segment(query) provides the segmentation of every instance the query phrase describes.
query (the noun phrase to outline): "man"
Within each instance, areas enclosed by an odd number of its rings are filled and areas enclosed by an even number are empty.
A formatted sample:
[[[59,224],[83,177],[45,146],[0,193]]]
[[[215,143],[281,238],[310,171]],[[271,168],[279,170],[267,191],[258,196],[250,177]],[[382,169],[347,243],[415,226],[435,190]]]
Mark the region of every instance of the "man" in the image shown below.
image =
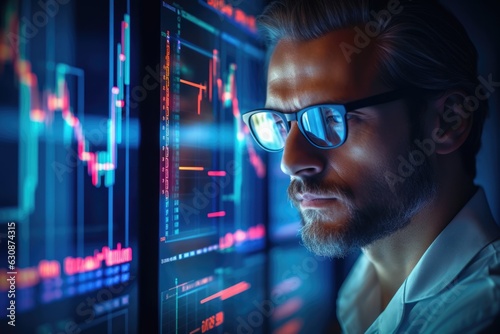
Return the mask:
[[[362,253],[339,292],[337,316],[344,332],[351,333],[469,333],[492,329],[500,309],[500,232],[491,215],[483,190],[474,185],[475,163],[487,106],[487,91],[477,76],[477,53],[461,24],[443,7],[432,1],[286,0],[270,4],[259,19],[259,23],[269,42],[271,52],[267,81],[267,96],[265,109],[247,112],[242,116],[257,141],[263,148],[273,152],[283,151],[281,168],[290,178],[289,197],[301,215],[303,227],[300,232],[304,245],[316,254],[332,257],[342,257],[353,249],[361,248]],[[332,131],[336,132],[338,139],[330,140]]]

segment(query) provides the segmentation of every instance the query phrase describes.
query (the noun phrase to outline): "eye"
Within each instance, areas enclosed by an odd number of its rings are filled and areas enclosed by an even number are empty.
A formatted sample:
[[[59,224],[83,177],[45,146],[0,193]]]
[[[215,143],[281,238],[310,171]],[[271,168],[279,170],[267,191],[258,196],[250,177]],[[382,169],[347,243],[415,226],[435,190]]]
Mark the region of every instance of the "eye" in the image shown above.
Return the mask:
[[[275,118],[275,125],[277,129],[281,135],[282,137],[286,137],[287,133],[287,128],[285,124],[281,118]]]
[[[328,125],[335,125],[343,122],[342,117],[342,116],[337,113],[333,113],[330,109],[329,111],[327,111],[325,116],[325,120]]]

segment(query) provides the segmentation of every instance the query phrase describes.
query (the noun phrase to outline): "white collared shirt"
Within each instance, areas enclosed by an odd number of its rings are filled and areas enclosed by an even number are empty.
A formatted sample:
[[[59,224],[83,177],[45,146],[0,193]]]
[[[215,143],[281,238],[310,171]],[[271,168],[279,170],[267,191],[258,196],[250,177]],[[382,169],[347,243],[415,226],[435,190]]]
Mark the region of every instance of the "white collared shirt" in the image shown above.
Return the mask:
[[[500,229],[496,224],[491,214],[483,189],[480,188],[466,205],[438,236],[429,247],[388,304],[384,311],[380,313],[381,292],[374,266],[363,253],[357,260],[342,287],[337,300],[337,314],[343,333],[476,333],[488,327],[500,312]]]

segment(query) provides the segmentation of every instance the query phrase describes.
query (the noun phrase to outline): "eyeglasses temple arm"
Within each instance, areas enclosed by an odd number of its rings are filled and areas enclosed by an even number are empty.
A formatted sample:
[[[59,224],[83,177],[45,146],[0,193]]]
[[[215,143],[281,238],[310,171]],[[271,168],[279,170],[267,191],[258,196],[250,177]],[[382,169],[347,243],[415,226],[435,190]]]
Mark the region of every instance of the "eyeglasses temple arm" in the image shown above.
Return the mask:
[[[351,102],[344,104],[346,111],[356,110],[359,109],[370,106],[373,106],[393,101],[397,100],[403,97],[408,95],[408,90],[403,89],[396,90],[369,97],[359,100]]]

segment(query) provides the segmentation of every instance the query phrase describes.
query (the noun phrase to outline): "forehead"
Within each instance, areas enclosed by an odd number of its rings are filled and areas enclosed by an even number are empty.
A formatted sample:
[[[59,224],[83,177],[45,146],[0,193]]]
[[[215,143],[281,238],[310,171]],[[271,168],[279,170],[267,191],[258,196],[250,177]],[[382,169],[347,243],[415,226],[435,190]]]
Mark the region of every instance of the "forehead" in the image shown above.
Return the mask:
[[[281,40],[275,47],[269,63],[266,106],[283,109],[297,109],[312,104],[330,101],[346,102],[378,93],[387,89],[379,81],[378,62],[373,48],[374,40],[366,48],[357,48],[355,43],[356,33],[352,28],[332,32],[314,40],[304,41]]]

